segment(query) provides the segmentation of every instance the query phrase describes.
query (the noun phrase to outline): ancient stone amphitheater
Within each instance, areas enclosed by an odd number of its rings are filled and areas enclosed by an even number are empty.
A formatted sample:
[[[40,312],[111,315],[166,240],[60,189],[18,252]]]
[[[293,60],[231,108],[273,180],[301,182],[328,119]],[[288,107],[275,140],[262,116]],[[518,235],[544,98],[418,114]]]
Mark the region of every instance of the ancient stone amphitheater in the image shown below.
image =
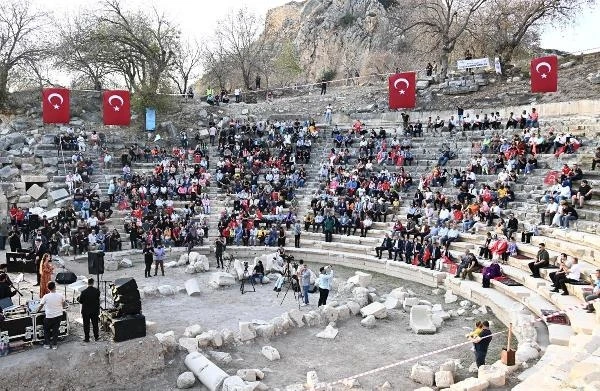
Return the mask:
[[[594,303],[596,314],[584,311],[584,296],[589,286],[568,285],[569,296],[551,292],[547,269],[542,270],[542,280],[531,277],[527,264],[536,255],[538,243],[544,242],[554,262],[560,252],[577,258],[591,277],[600,266],[600,202],[595,194],[593,199],[578,211],[580,220],[569,230],[540,226],[540,235],[532,237],[530,244],[519,243],[518,257],[509,257],[507,265],[502,265],[503,274],[523,285],[509,286],[493,280],[490,289],[481,288],[481,273],[472,281],[455,279],[446,271],[440,272],[398,262],[376,259],[374,247],[380,244],[384,234],[392,229],[394,218],[389,218],[387,223],[375,222],[366,237],[333,235],[333,242],[325,242],[323,233],[302,232],[301,248],[295,248],[289,239],[286,251],[309,262],[326,263],[385,274],[447,291],[447,298],[455,295],[489,307],[508,328],[511,323],[518,341],[517,361],[529,361],[531,367],[518,376],[520,382],[513,390],[600,390],[600,303]],[[20,206],[39,206],[46,211],[69,202],[71,198],[65,190],[63,161],[57,155],[54,139],[57,129],[45,128],[27,132],[14,136],[15,126],[4,137],[0,168],[3,193],[0,203],[4,214],[13,201]],[[590,170],[591,160],[600,136],[600,101],[579,101],[537,105],[542,129],[553,128],[557,131],[567,131],[582,141],[584,145],[575,153],[556,158],[553,154],[540,155],[539,168],[529,175],[521,177],[514,187],[516,199],[509,207],[522,224],[537,224],[542,206],[538,201],[546,189],[543,176],[551,169],[559,170],[563,163],[579,163],[593,188],[600,186],[600,174]],[[315,158],[307,169],[307,183],[298,193],[300,219],[310,208],[311,195],[319,188],[318,172],[320,160],[333,145],[328,128],[323,131],[313,146]],[[426,132],[422,137],[412,137],[416,163],[410,168],[413,178],[417,178],[437,164],[437,152],[441,139]],[[475,145],[490,131],[443,136],[459,156],[447,164],[450,169],[467,166]],[[139,250],[130,250],[128,236],[123,230],[123,220],[128,211],[116,210],[109,223],[121,232],[123,251],[107,254],[108,260],[126,257],[136,264],[144,263]],[[509,368],[498,365],[494,370],[480,372],[480,379],[472,378],[450,386],[450,390],[482,390],[492,386]],[[207,189],[214,210],[210,217],[210,244],[215,240],[220,209],[231,206],[232,200],[212,184]],[[485,241],[485,230],[475,234],[461,233],[458,241],[453,242],[449,249],[458,256],[466,249],[476,250]],[[368,128],[397,128],[400,123],[399,113],[368,114],[361,117]],[[91,182],[97,182],[105,195],[111,177],[121,175],[121,166],[115,163],[110,169],[98,163]],[[115,136],[100,128],[106,147],[117,154],[123,146],[136,141],[136,136]],[[230,245],[227,250],[237,257],[245,257],[261,249]],[[550,323],[544,315],[548,311],[566,315],[569,321],[565,324]],[[403,196],[404,202],[395,217],[404,218],[414,191],[414,187]],[[155,167],[153,163],[133,162],[132,169],[138,173],[149,172]],[[337,114],[333,120],[342,128],[352,126],[351,118]],[[510,111],[518,113],[530,107],[496,108],[505,119]],[[412,119],[438,115],[448,119],[450,112],[430,113],[413,113]],[[493,182],[497,177],[493,175],[480,175],[477,182]],[[213,253],[212,246],[205,246],[195,250],[206,255]],[[218,161],[219,155],[215,148],[210,148],[211,161]],[[450,186],[442,189],[447,195],[457,190]],[[84,263],[87,257],[79,255],[73,261]],[[183,208],[183,202],[175,201],[175,208]],[[91,152],[98,162],[99,154]],[[294,237],[290,229],[288,238]]]

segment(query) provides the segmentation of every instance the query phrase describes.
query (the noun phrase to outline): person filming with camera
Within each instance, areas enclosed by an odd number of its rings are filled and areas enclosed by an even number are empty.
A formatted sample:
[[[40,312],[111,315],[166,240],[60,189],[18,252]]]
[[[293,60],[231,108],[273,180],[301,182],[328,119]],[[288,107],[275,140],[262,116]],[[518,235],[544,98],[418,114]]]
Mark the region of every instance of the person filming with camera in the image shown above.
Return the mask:
[[[320,273],[318,278],[317,283],[319,290],[319,297],[318,306],[326,305],[327,300],[332,283],[333,277],[333,269],[331,265],[320,268]]]
[[[263,262],[259,260],[257,264],[254,266],[253,271],[252,279],[257,283],[262,283],[263,278],[265,273],[264,268]]]

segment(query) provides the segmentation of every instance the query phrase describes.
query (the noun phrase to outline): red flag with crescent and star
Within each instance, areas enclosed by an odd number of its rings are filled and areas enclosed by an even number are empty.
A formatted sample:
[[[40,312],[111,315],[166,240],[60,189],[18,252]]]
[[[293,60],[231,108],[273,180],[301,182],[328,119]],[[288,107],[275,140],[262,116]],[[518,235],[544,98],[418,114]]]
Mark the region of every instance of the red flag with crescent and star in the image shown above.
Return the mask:
[[[129,91],[123,90],[106,90],[103,94],[103,121],[105,125],[114,125],[129,126],[131,118],[130,105],[130,95]]]
[[[42,114],[43,122],[48,124],[52,123],[65,124],[70,122],[70,90],[63,88],[44,88],[42,92]]]
[[[556,92],[558,84],[558,60],[556,56],[546,56],[532,59],[530,64],[531,86],[531,92],[537,93]]]
[[[388,77],[389,109],[414,108],[416,104],[416,72],[407,72],[403,73],[396,73]]]

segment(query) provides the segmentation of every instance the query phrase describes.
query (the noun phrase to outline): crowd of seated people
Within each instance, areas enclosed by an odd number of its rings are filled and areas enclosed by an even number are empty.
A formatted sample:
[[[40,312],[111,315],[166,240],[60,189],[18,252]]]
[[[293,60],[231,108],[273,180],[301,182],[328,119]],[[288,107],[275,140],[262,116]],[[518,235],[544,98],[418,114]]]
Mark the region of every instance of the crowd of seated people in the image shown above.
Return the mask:
[[[220,236],[225,239],[226,244],[247,245],[285,246],[286,232],[297,219],[295,209],[297,205],[296,190],[304,186],[307,176],[303,165],[311,162],[312,142],[318,135],[318,131],[313,120],[304,122],[296,121],[275,122],[263,121],[248,123],[241,121],[232,121],[222,130],[218,140],[218,150],[221,156],[216,166],[215,180],[218,187],[231,197],[231,209],[222,211],[218,226]]]

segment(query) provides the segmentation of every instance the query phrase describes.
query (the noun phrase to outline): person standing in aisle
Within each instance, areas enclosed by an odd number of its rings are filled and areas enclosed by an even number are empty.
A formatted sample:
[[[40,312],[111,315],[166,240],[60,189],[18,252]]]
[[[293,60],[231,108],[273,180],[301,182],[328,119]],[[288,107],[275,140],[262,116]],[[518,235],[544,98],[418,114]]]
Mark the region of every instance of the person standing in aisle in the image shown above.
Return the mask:
[[[294,232],[294,247],[296,248],[300,248],[300,239],[302,228],[300,221],[296,221],[293,228]]]

